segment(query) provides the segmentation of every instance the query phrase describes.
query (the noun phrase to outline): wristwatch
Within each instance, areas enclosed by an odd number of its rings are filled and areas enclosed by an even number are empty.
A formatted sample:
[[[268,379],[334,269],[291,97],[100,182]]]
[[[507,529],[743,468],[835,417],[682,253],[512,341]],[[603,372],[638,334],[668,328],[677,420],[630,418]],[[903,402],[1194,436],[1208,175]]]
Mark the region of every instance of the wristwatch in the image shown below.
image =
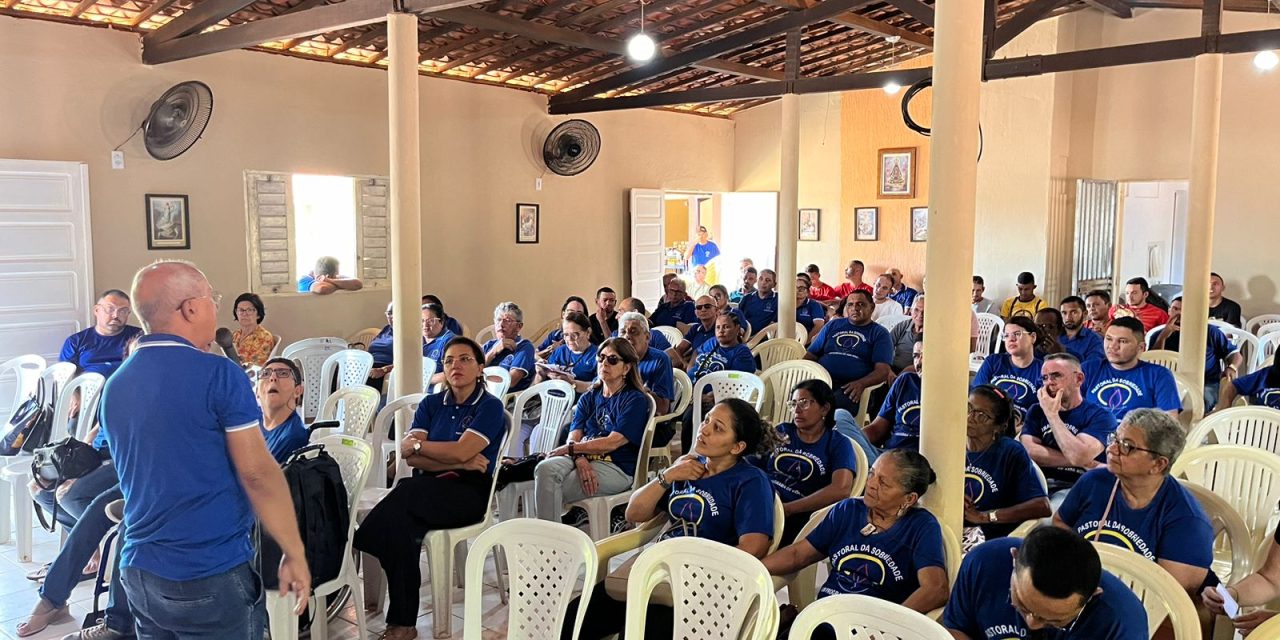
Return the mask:
[[[421,446],[421,441],[419,440],[414,442],[413,449],[413,453],[416,454],[420,452]]]
[[[663,469],[657,473],[657,479],[660,485],[664,489],[669,489],[672,487],[672,483],[668,482],[665,477],[667,469]]]
[[[987,513],[987,518],[989,523],[997,523],[997,510],[992,510]]]

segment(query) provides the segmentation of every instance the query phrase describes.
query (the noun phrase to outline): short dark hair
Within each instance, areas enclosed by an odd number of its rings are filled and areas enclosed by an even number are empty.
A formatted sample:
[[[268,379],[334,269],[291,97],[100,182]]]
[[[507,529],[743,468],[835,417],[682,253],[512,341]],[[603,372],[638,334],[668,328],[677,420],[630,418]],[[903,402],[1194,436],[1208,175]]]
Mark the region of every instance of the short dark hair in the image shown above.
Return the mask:
[[[1220,280],[1224,280],[1221,275],[1216,272],[1211,272],[1210,276],[1212,277],[1216,277]]]
[[[799,280],[804,280],[806,284],[806,287],[812,286],[812,281],[809,275],[805,272],[801,272],[796,274],[796,278]]]
[[[810,264],[805,267],[804,272],[807,273],[820,273],[819,267],[815,264]]]
[[[848,299],[856,295],[860,295],[866,298],[867,301],[874,306],[875,302],[871,293],[862,289],[858,289],[851,292],[847,298],[842,302],[841,307],[842,307],[848,304]]]
[[[979,385],[970,390],[970,395],[982,396],[995,405],[996,413],[993,417],[995,422],[1003,428],[997,431],[997,436],[1011,436],[1015,434],[1016,428],[1016,420],[1012,402],[1008,394],[1003,390],[993,385]]]
[[[1134,333],[1140,340],[1145,339],[1146,330],[1142,322],[1136,318],[1128,316],[1116,317],[1111,321],[1110,326],[1128,329]]]
[[[835,408],[836,410],[834,391],[827,383],[819,379],[800,380],[792,389],[792,393],[803,390],[809,393],[818,404],[828,409],[824,419],[824,427],[830,431],[835,425]]]
[[[1179,295],[1175,297],[1169,302],[1179,302],[1183,300],[1183,295]]]
[[[280,357],[268,359],[264,364],[263,368],[269,365],[276,364],[282,364],[288,367],[292,373],[293,378],[296,385],[301,385],[303,382],[303,374],[301,369],[292,359]]]
[[[633,297],[628,299],[632,301],[633,311],[643,314],[647,314],[647,310],[645,304],[641,298]]]
[[[1035,285],[1035,278],[1033,273],[1025,271],[1018,274],[1017,279],[1017,284],[1022,285]]]
[[[982,285],[980,286],[985,286],[985,282],[982,276],[978,275],[973,275],[972,280],[973,284]]]
[[[1149,282],[1143,277],[1135,277],[1126,281],[1126,285],[1136,285],[1140,286],[1141,290],[1145,292],[1150,292]]]
[[[1026,536],[1017,557],[1017,569],[1027,571],[1034,589],[1050,598],[1059,599],[1077,596],[1087,600],[1096,590],[1100,582],[1102,569],[1099,555],[1090,542],[1070,531],[1051,526],[1041,526]]]
[[[865,269],[865,265],[862,260],[855,259],[853,261],[852,259],[852,264],[856,265],[861,268]]]
[[[424,294],[422,297],[422,303],[432,303],[438,305],[443,313],[444,307],[443,303],[439,297],[433,294]],[[584,309],[586,306],[584,302]]]
[[[1096,297],[1102,298],[1106,304],[1110,305],[1112,301],[1110,293],[1102,289],[1094,289],[1086,293],[1085,298]]]
[[[1075,295],[1071,295],[1062,299],[1060,303],[1059,308],[1068,304],[1075,304],[1079,306],[1083,309],[1086,305],[1084,299]]]
[[[563,321],[571,322],[588,331],[591,330],[590,321],[586,315],[579,312],[573,311],[564,316]]]
[[[582,307],[585,310],[589,308],[585,300],[578,296],[568,296],[562,305],[561,310],[562,312],[566,310],[569,304],[573,302],[578,302]]]
[[[236,313],[235,309],[242,302],[248,302],[256,309],[257,323],[261,324],[265,318],[265,307],[263,302],[258,294],[250,293],[241,293],[235,300],[232,306],[233,320],[235,319]]]
[[[124,291],[117,289],[109,289],[104,291],[99,295],[98,300],[102,299],[109,296],[113,296],[120,297],[128,301],[131,301],[130,296]]]
[[[437,319],[444,320],[446,316],[445,316],[442,308],[440,305],[433,303],[428,303],[421,305],[421,310],[430,311]]]
[[[598,299],[602,294],[609,293],[614,293],[616,296],[616,292],[611,288],[606,286],[599,288],[596,292],[596,298]]]
[[[758,274],[758,270],[753,266],[748,266],[744,273]]]

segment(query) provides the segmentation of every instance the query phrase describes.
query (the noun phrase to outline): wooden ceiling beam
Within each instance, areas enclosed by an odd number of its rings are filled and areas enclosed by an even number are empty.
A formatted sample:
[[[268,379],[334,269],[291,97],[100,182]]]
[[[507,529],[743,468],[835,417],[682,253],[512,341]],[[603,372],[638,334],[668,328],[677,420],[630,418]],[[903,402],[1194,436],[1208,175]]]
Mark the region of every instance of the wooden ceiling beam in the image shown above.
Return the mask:
[[[581,23],[585,21],[613,10],[634,0],[606,0],[588,9],[578,13],[567,16],[555,22],[555,26],[560,27],[564,27]]]
[[[888,3],[896,7],[915,20],[928,27],[935,27],[935,22],[934,7],[926,4],[920,0],[887,0]]]
[[[511,40],[500,40],[494,44],[477,50],[472,52],[465,52],[455,57],[451,56],[452,59],[447,63],[432,70],[438,73],[444,73],[450,70],[492,54],[511,46],[513,44]]]
[[[873,18],[851,11],[832,17],[831,22],[850,27],[866,33],[882,36],[897,36],[903,42],[920,46],[930,50],[933,46],[932,37],[891,24],[883,20]],[[759,0],[766,4],[779,7],[790,8],[788,0]]]
[[[1202,0],[1127,0],[1127,4],[1133,8],[1157,8],[1201,10],[1203,6]],[[1267,12],[1267,5],[1266,0],[1227,0],[1224,4],[1224,10],[1235,12]],[[1275,6],[1280,7],[1280,3]]]
[[[639,21],[640,12],[638,5],[636,10],[626,12],[619,16],[599,24],[589,26],[590,30],[597,33],[607,32],[618,28],[625,27],[631,23]],[[647,29],[657,29],[661,22],[652,20],[651,16],[666,10],[674,5],[678,5],[688,0],[647,0],[645,8],[645,13],[647,17],[646,25]]]
[[[175,0],[155,0],[152,4],[137,14],[129,24],[133,27],[138,27],[158,12],[169,6]]]
[[[143,41],[144,45],[154,45],[176,39],[188,35],[196,34],[252,4],[255,0],[201,0],[172,20],[144,36]]]
[[[1105,13],[1122,18],[1132,18],[1132,8],[1122,0],[1084,0],[1087,5]]]
[[[332,50],[326,56],[332,58],[344,52],[371,44],[378,39],[386,36],[387,31],[385,23],[381,24],[376,24],[366,32],[359,36],[343,42],[339,47]]]
[[[483,40],[496,37],[493,33],[479,28],[475,33],[462,32],[462,37],[458,39],[448,39],[443,45],[433,45],[424,49],[420,50],[420,60],[424,61],[447,56],[452,53]]]
[[[95,4],[96,4],[98,0],[81,0],[71,11],[67,16],[71,18],[77,18],[83,13]]]
[[[308,10],[326,4],[328,0],[305,0],[278,15],[288,15]],[[308,39],[308,37],[300,37],[288,39],[282,43],[282,49],[288,51],[304,40]]]

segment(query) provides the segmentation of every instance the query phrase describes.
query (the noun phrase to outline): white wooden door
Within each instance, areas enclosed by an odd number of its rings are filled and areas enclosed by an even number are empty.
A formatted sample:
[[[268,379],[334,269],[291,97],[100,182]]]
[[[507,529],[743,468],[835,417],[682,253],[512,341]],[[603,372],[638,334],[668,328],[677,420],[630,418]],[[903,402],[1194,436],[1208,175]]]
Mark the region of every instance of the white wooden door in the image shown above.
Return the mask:
[[[630,295],[642,299],[650,310],[654,308],[663,294],[661,280],[663,273],[665,238],[664,193],[660,190],[635,188],[630,190],[631,242],[631,276]]]
[[[62,342],[71,334],[89,326],[93,301],[92,261],[86,164],[81,163],[0,159],[0,362],[21,354],[39,354],[51,363],[57,361]],[[15,383],[13,376],[5,376],[0,382],[0,417],[8,414]]]
[[[1168,283],[1181,284],[1185,252],[1186,200],[1188,185],[1187,181],[1124,182],[1119,282],[1138,276],[1146,278],[1151,285]]]

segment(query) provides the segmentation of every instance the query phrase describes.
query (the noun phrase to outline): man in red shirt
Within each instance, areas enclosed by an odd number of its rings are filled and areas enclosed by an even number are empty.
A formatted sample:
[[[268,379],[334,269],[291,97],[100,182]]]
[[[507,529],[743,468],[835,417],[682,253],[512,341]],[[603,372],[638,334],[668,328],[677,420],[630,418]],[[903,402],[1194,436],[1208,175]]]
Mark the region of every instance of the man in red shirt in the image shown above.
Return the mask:
[[[863,262],[855,259],[849,262],[844,271],[846,281],[834,289],[836,298],[845,298],[855,290],[861,290],[869,292],[873,292],[872,287],[863,281],[865,267]]]
[[[836,298],[836,290],[826,283],[821,281],[819,267],[815,264],[810,264],[805,268],[805,273],[809,276],[811,283],[809,290],[809,297],[820,302],[825,302]]]
[[[1150,288],[1145,278],[1138,277],[1128,280],[1125,287],[1124,298],[1126,304],[1121,304],[1114,307],[1110,310],[1109,318],[1113,320],[1118,317],[1135,317],[1142,322],[1145,330],[1149,332],[1155,327],[1166,324],[1169,318],[1168,313],[1162,309],[1149,303]]]

